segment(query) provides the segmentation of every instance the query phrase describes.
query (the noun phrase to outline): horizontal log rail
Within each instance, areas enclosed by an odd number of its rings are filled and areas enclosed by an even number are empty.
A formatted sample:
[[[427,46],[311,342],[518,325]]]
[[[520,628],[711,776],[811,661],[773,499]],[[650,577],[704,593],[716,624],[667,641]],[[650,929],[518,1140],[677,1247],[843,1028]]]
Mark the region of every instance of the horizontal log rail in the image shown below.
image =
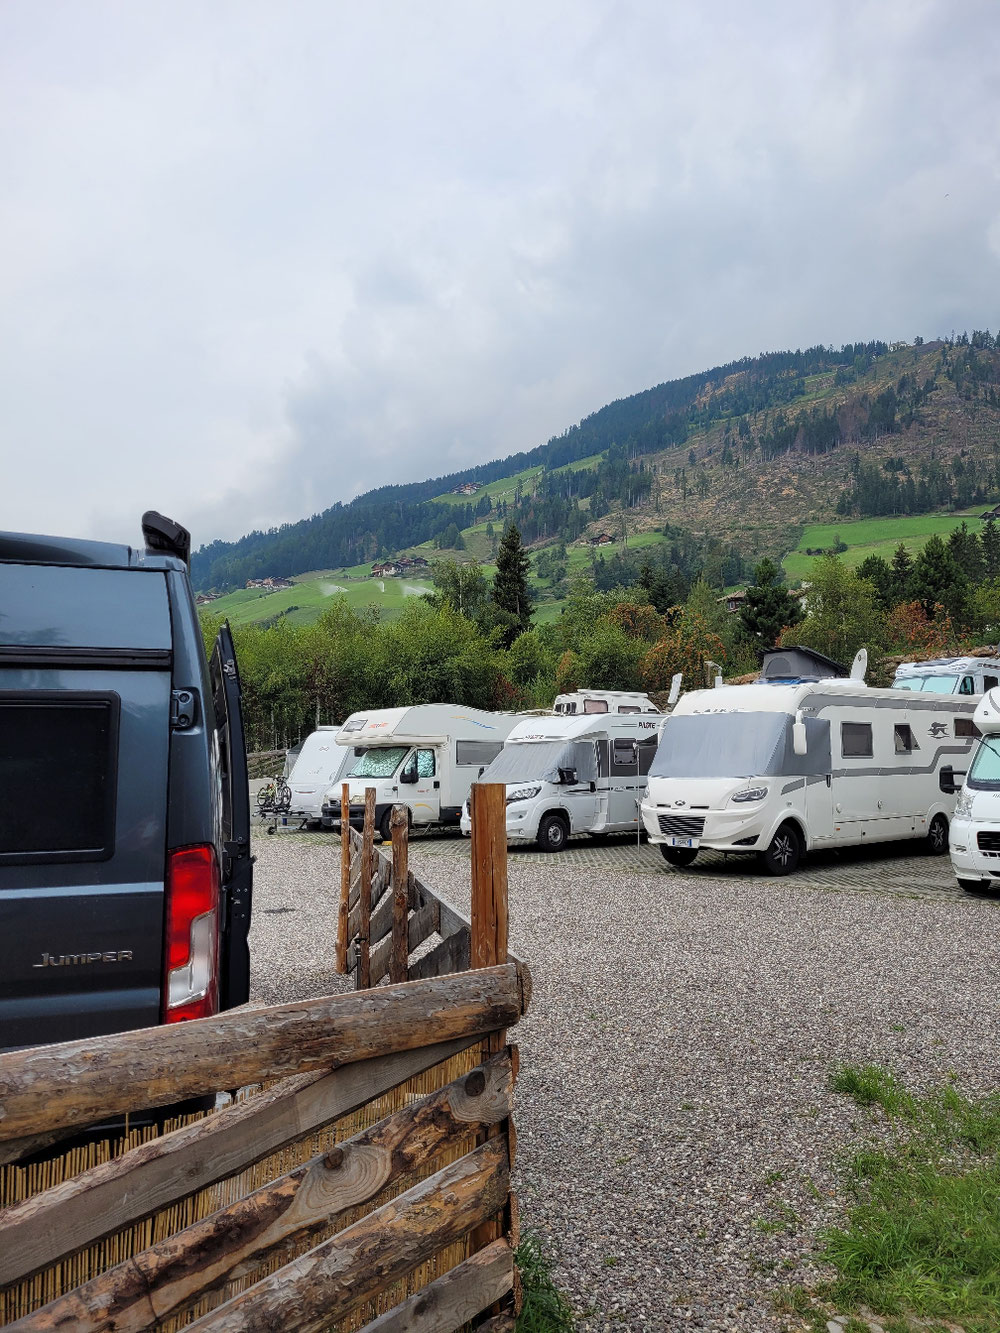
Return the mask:
[[[289,1333],[319,1333],[350,1313],[502,1209],[509,1195],[509,1166],[505,1139],[493,1139],[430,1177],[190,1325],[187,1333],[270,1333],[279,1328]]]
[[[365,1326],[360,1333],[451,1333],[510,1292],[514,1285],[514,1255],[507,1240],[498,1240],[470,1257],[427,1286]]]
[[[168,1133],[0,1211],[0,1287],[20,1281],[82,1249],[248,1167],[379,1098],[403,1082],[447,1060],[479,1039],[466,1038],[346,1066],[331,1073],[306,1074],[284,1080],[270,1089]]]
[[[321,1068],[329,1068],[456,1039],[483,1035],[517,1022],[526,1004],[527,970],[509,965],[256,1010],[235,1010],[212,1018],[15,1052],[0,1057],[0,1141],[49,1130],[87,1125],[120,1113],[175,1103],[186,1098]]]
[[[244,1266],[257,1266],[271,1256],[328,1228],[347,1210],[371,1200],[388,1187],[429,1163],[440,1151],[509,1116],[512,1106],[513,1084],[511,1060],[506,1051],[475,1070],[217,1212],[158,1243],[54,1301],[10,1328],[39,1330],[73,1328],[76,1333],[137,1333],[187,1308],[200,1297],[222,1286]]]

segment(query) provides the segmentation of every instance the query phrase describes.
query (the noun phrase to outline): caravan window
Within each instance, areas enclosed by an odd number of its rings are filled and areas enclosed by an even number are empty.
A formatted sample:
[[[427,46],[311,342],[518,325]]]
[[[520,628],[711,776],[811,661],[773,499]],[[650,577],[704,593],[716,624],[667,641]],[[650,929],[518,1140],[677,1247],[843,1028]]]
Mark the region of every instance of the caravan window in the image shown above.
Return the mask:
[[[872,725],[867,723],[855,723],[845,722],[841,724],[842,757],[873,757]]]
[[[913,736],[911,728],[908,724],[894,724],[894,745],[896,754],[908,754],[919,748]]]
[[[970,718],[956,718],[954,721],[954,734],[956,738],[980,737],[981,733],[974,721]]]
[[[623,773],[632,774],[637,773],[638,757],[637,744],[634,739],[627,738],[612,740],[611,763],[612,773],[618,775]]]
[[[602,714],[608,712],[608,705],[606,700],[586,700],[584,703],[584,714]]]
[[[480,767],[490,764],[501,751],[504,742],[498,741],[480,741],[458,740],[456,744],[456,762],[457,766]]]
[[[407,753],[409,747],[401,746],[379,747],[356,748],[355,753],[357,757],[348,775],[352,777],[388,777],[393,775]]]
[[[640,706],[620,705],[617,710],[619,714],[639,714],[641,711]]]
[[[984,683],[983,687],[985,693],[997,686],[998,682],[998,677],[993,675],[984,675]]]
[[[972,695],[976,694],[975,682],[973,677],[967,675],[962,678],[961,684],[958,692],[963,695]]]

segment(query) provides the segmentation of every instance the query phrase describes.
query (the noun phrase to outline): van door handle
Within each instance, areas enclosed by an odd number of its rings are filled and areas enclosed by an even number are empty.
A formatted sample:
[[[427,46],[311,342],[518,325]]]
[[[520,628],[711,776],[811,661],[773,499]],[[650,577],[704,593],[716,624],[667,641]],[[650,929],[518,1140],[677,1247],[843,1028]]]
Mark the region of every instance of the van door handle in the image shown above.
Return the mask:
[[[436,779],[433,783],[433,788],[436,790],[440,789],[440,781]]]

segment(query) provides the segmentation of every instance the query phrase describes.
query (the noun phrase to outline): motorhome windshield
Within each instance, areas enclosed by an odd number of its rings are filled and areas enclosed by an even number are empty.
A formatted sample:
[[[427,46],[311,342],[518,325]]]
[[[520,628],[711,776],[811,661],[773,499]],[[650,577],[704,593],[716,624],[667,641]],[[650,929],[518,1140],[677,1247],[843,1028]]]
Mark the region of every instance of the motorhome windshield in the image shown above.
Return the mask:
[[[972,790],[1000,791],[1000,736],[987,736],[982,739],[976,752],[966,780],[966,785]]]
[[[955,674],[899,678],[894,680],[892,688],[905,690],[945,694],[951,694],[955,692],[959,677]]]
[[[559,782],[559,769],[575,769],[580,782],[595,781],[597,776],[595,749],[593,742],[573,742],[557,739],[508,743],[485,771],[479,781],[512,784],[533,780]]]
[[[738,778],[825,773],[830,771],[829,723],[822,719],[806,718],[807,755],[794,755],[792,736],[792,716],[781,713],[731,713],[672,716],[663,727],[661,741],[649,772],[650,777],[683,778]]]
[[[372,747],[355,750],[356,758],[348,773],[348,777],[389,777],[393,775],[409,750],[408,746],[397,746],[393,747]]]

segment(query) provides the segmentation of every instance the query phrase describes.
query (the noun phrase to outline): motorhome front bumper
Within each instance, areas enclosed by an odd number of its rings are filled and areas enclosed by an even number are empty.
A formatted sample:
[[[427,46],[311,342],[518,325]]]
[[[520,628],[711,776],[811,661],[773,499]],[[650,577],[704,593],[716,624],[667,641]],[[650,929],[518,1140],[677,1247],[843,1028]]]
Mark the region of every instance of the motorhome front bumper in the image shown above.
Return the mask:
[[[962,881],[996,884],[1000,881],[1000,825],[991,825],[975,820],[954,819],[949,828],[949,848],[952,865],[957,878]]]
[[[716,850],[745,851],[753,849],[767,832],[763,810],[749,811],[739,808],[721,811],[680,808],[670,805],[643,804],[640,808],[643,824],[650,842],[656,844]]]

